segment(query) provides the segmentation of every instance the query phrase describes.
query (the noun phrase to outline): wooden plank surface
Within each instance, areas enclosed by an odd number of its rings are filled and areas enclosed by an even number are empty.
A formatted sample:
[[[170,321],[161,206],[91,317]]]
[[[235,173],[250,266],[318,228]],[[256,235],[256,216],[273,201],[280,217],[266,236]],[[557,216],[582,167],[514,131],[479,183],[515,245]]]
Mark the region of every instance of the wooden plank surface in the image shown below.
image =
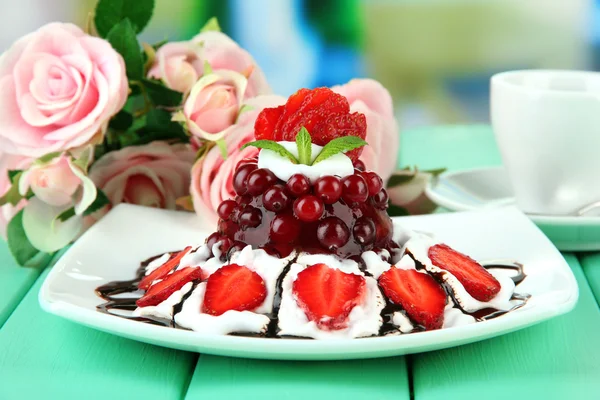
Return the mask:
[[[87,400],[98,399],[156,399],[165,400],[182,399],[197,359],[197,354],[178,351],[142,343],[108,334],[70,322],[41,310],[37,297],[45,272],[21,302],[0,331],[0,400],[23,399],[83,399]]]
[[[575,256],[567,254],[566,258],[575,273],[580,289],[579,303],[571,313],[526,329],[485,341],[441,351],[411,356],[415,400],[441,399],[503,399],[512,398],[535,399],[600,399],[600,348],[597,344],[600,331],[600,311],[580,265]]]
[[[282,400],[304,400],[337,399],[352,400],[357,399],[382,400],[387,399],[402,400],[410,398],[409,385],[405,357],[365,360],[318,362],[303,362],[252,360],[202,355],[199,360],[186,397],[187,400],[204,399],[234,399],[257,400],[273,399]]]
[[[6,242],[0,238],[0,328],[2,326],[25,295],[30,288],[35,282],[40,273],[39,270],[28,268],[22,268],[17,265],[10,254]]]
[[[588,282],[590,286],[598,304],[600,305],[600,253],[597,252],[593,253],[580,253],[579,258],[584,272],[586,276]]]

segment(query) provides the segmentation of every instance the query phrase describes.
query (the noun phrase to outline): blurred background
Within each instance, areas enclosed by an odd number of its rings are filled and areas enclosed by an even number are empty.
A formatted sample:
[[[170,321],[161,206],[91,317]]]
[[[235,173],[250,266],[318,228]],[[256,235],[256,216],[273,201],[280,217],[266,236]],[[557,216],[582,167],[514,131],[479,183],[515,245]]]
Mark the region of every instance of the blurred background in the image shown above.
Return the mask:
[[[142,36],[143,40],[152,43],[163,39],[182,40],[192,38],[210,16],[217,16],[224,31],[251,52],[264,71],[275,92],[287,96],[300,87],[329,86],[346,82],[354,77],[372,77],[382,82],[392,93],[402,128],[436,124],[488,122],[489,77],[497,71],[522,68],[600,69],[600,0],[156,0],[155,16]],[[85,26],[89,11],[93,9],[96,0],[0,0],[2,15],[0,47],[4,50],[17,38],[50,21],[69,21]]]

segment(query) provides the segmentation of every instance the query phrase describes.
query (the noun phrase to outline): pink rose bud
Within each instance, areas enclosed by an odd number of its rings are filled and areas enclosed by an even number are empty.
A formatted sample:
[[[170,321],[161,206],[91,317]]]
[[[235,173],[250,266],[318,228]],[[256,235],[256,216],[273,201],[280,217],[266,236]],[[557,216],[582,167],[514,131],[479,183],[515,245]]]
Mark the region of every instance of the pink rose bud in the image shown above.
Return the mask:
[[[32,160],[26,157],[11,155],[0,152],[0,196],[3,196],[12,187],[12,182],[10,181],[8,171],[13,170],[23,170],[28,168]],[[9,222],[15,214],[23,208],[27,202],[24,198],[15,207],[11,204],[6,204],[0,207],[0,237],[6,239],[6,228]]]
[[[81,185],[81,179],[74,174],[69,164],[66,156],[60,156],[51,161],[49,164],[39,167],[35,166],[31,168],[27,176],[23,178],[29,180],[29,186],[34,194],[45,203],[54,206],[61,206],[72,203],[74,194]]]
[[[173,42],[167,43],[160,47],[155,56],[155,60],[153,65],[148,72],[149,77],[157,79],[162,79],[163,83],[169,88],[184,93],[188,93],[203,72],[203,62],[200,58],[200,46],[191,42]]]

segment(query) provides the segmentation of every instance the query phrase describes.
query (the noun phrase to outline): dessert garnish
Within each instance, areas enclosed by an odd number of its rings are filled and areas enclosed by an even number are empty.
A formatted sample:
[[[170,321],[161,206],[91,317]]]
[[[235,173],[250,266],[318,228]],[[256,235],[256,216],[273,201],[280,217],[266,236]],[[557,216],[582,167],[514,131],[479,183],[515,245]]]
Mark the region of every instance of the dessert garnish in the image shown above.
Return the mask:
[[[258,157],[239,162],[233,177],[234,198],[223,201],[218,208],[218,227],[203,244],[164,254],[142,263],[135,280],[124,282],[115,282],[99,287],[96,292],[108,301],[98,307],[102,312],[133,310],[129,318],[212,334],[229,334],[271,337],[298,337],[320,339],[370,337],[432,330],[473,323],[498,316],[525,305],[528,296],[515,293],[515,288],[525,277],[521,265],[510,263],[485,267],[479,262],[426,234],[409,231],[394,223],[387,214],[388,196],[382,180],[376,173],[367,171],[360,157],[366,134],[366,119],[361,113],[351,113],[346,98],[326,88],[302,89],[290,97],[285,105],[263,110],[256,120],[255,131],[256,141],[246,145],[261,148]],[[141,297],[122,298],[122,293],[143,291]]]

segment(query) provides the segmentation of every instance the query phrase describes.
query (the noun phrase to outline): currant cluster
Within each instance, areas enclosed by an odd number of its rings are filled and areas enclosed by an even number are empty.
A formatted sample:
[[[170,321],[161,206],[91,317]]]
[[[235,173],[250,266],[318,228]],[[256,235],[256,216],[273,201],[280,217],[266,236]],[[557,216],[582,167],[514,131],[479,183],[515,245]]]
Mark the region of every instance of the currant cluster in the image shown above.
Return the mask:
[[[392,222],[387,214],[388,196],[381,179],[376,173],[365,171],[364,163],[358,159],[354,164],[355,174],[342,178],[335,176],[322,176],[313,185],[305,175],[295,174],[286,182],[280,180],[269,170],[258,167],[256,158],[240,160],[233,178],[233,186],[237,196],[220,204],[217,211],[219,216],[218,231],[209,236],[207,242],[210,248],[220,240],[222,258],[251,244],[255,248],[262,248],[274,256],[285,257],[295,248],[310,253],[332,253],[344,258],[358,256],[365,251],[392,247]]]

